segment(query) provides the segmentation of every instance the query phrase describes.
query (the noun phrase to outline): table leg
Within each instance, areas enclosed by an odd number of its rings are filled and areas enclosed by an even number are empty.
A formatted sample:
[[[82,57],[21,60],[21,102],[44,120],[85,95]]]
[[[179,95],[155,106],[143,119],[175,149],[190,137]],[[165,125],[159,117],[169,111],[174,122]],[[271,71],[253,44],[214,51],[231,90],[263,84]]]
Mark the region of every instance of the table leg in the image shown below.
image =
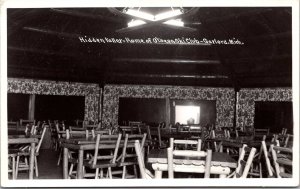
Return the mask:
[[[35,147],[35,143],[33,143],[35,142],[31,143],[30,155],[29,164],[29,179],[33,179],[34,164]]]
[[[68,148],[63,148],[63,179],[68,179]]]
[[[80,148],[78,158],[77,173],[77,177],[78,179],[82,179],[83,177],[83,150],[81,149]]]
[[[155,171],[155,179],[161,179],[162,177],[162,171],[156,170]]]
[[[225,174],[221,174],[220,173],[219,178],[226,178],[227,175]]]

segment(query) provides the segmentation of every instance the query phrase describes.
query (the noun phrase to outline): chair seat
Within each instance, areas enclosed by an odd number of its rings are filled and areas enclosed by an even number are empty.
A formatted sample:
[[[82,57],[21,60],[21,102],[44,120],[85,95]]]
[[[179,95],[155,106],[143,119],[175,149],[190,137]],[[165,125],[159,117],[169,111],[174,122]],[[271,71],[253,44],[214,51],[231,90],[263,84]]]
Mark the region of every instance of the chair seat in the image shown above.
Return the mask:
[[[68,158],[68,162],[74,164],[78,163],[78,159],[76,158]]]
[[[19,149],[9,149],[8,152],[8,157],[16,157],[19,151]]]
[[[119,166],[124,166],[133,165],[137,165],[137,161],[131,161],[133,162],[128,162],[118,163]]]
[[[292,178],[292,174],[286,173],[280,172],[282,173],[279,173],[280,176],[284,178]]]
[[[277,161],[277,163],[287,165],[292,166],[292,160],[285,158],[278,158]]]
[[[99,168],[104,168],[115,167],[119,164],[115,163],[112,163],[108,160],[97,160],[97,164],[93,165],[93,164],[88,161],[90,160],[85,160],[83,163],[83,165],[92,169]]]

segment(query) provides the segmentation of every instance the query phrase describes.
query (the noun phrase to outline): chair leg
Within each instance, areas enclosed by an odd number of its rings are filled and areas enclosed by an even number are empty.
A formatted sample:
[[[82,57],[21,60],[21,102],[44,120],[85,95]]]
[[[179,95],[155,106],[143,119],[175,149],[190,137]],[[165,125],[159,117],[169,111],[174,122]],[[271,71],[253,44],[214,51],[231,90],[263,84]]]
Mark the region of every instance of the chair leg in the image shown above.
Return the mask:
[[[69,174],[68,178],[70,178],[71,173],[72,175],[74,164],[73,163],[70,165]]]
[[[57,166],[61,165],[60,164],[62,153],[62,149],[60,149],[59,158],[58,159]]]
[[[103,178],[103,169],[100,169],[100,178]]]
[[[38,171],[38,164],[36,155],[34,159],[34,162],[35,174],[37,178],[39,174]]]
[[[133,167],[135,178],[137,178],[137,169],[136,165],[133,165]]]
[[[95,175],[95,179],[98,179],[99,173],[99,168],[96,168]]]
[[[122,179],[126,179],[126,173],[127,169],[126,171],[126,166],[123,166],[122,177]]]
[[[19,162],[20,156],[17,156],[16,166],[15,171],[16,171],[15,176],[16,180],[18,176],[18,174]]]
[[[262,178],[262,166],[260,162],[259,164],[259,168],[260,178]]]
[[[111,167],[109,167],[108,170],[109,178],[112,179],[112,174]]]
[[[12,157],[12,178],[13,180],[16,179],[16,172],[15,165],[16,167],[15,157]]]

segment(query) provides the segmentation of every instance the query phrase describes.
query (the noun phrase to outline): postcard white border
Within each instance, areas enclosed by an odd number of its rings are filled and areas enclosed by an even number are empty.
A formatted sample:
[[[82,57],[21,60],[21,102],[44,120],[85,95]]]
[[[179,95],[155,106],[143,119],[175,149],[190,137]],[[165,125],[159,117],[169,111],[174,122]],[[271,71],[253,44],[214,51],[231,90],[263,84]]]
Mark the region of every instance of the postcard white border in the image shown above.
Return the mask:
[[[24,1],[20,0],[9,0],[2,2],[1,9],[1,47],[1,64],[0,75],[1,81],[0,85],[1,89],[1,132],[1,186],[8,187],[90,187],[94,186],[101,187],[114,187],[137,186],[146,186],[150,187],[161,186],[170,186],[183,187],[194,186],[198,187],[215,186],[223,186],[246,187],[244,186],[278,187],[299,186],[299,152],[299,124],[299,37],[299,1],[295,0],[288,0],[284,1],[280,0],[247,0],[243,1],[233,0],[203,0],[199,1],[191,0],[168,0],[164,1],[158,0],[125,0],[121,1],[113,0],[108,1],[92,0],[87,0],[83,1],[77,0],[28,0]],[[294,145],[294,167],[294,179],[233,179],[193,179],[171,180],[167,179],[155,180],[143,180],[139,179],[131,180],[46,180],[8,180],[7,165],[7,126],[7,105],[7,30],[6,21],[7,23],[6,12],[6,8],[19,8],[74,7],[110,7],[141,6],[162,7],[171,6],[196,7],[256,7],[283,7],[285,6],[292,7],[292,34],[293,72],[293,84],[292,88],[293,92],[294,131],[294,137],[296,142]]]

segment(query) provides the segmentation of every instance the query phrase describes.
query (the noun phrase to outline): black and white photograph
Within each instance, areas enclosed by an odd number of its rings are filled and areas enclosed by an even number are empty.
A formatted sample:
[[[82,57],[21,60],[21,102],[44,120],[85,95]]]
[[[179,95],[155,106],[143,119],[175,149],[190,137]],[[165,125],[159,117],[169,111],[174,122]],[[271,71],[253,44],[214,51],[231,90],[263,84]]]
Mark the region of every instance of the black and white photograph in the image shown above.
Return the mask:
[[[1,181],[3,187],[28,187],[32,186],[63,187],[108,187],[151,186],[203,187],[216,186],[265,187],[269,186],[282,187],[299,186],[299,0],[281,1],[247,1],[243,3],[236,1],[197,2],[189,1],[126,1],[122,2],[86,1],[26,1],[7,0],[1,6]]]

